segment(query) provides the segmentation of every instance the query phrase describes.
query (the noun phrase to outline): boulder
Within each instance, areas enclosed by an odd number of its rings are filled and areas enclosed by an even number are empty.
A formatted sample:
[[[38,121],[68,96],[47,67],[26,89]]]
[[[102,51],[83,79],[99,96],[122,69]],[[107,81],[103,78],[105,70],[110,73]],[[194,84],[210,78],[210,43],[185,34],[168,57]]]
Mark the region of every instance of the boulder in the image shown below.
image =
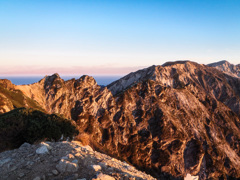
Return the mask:
[[[101,169],[102,169],[100,165],[91,165],[91,169],[95,172],[101,171]]]
[[[61,159],[59,163],[58,163],[56,167],[58,171],[63,173],[67,171],[68,172],[76,172],[78,169],[78,165],[75,163],[73,163],[63,159]]]
[[[44,146],[39,147],[36,151],[37,154],[44,154],[49,153],[47,146],[43,145]]]

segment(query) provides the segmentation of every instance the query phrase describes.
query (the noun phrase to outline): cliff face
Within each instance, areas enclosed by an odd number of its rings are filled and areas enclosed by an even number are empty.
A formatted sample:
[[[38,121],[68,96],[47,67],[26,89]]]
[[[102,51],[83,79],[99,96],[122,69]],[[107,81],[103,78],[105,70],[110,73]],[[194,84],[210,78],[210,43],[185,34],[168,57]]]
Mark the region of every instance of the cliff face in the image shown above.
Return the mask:
[[[172,62],[166,63],[162,66],[154,66],[150,67],[148,73],[141,73],[145,76],[138,75],[139,78],[137,80],[133,80],[129,77],[133,77],[135,76],[130,74],[111,84],[108,87],[113,93],[115,95],[123,90],[130,88],[134,84],[145,81],[145,79],[152,80],[158,83],[164,87],[169,87],[175,89],[186,87],[190,90],[192,89],[193,93],[200,95],[205,92],[210,96],[223,103],[232,109],[235,113],[239,115],[240,111],[240,97],[240,79],[229,76],[219,71],[214,68],[210,68],[204,65],[199,65],[199,64],[187,61],[181,61],[179,62]],[[125,84],[131,84],[127,86]],[[125,85],[124,89],[122,87]],[[148,69],[144,69],[143,71]]]
[[[215,178],[224,174],[228,174],[239,178],[240,149],[239,148],[240,133],[239,128],[239,91],[240,83],[239,79],[230,77],[212,68],[194,63],[190,62],[178,62],[174,63],[168,63],[162,66],[156,66],[149,80],[140,79],[116,96],[118,110],[113,119],[124,129],[118,132],[124,136],[118,142],[118,153],[140,167],[144,166],[152,170],[156,169],[156,173],[160,171],[168,173],[175,176],[182,175],[186,173],[197,174],[203,179],[212,177]],[[129,79],[125,77],[123,79],[111,84],[108,88],[111,90],[115,83],[125,82]]]
[[[76,80],[63,81],[57,74],[46,77],[39,82],[31,85],[16,86],[25,96],[38,102],[47,112],[64,114],[65,117],[75,120],[81,133],[86,133],[92,141],[92,145],[95,149],[126,161],[150,173],[156,177],[182,177],[189,173],[193,175],[197,175],[202,179],[207,179],[220,177],[227,178],[227,176],[240,177],[240,106],[240,79],[223,73],[215,68],[187,61],[166,63],[162,66],[153,66],[130,74],[104,88],[99,87],[92,77],[84,76]]]
[[[37,83],[30,85],[26,85],[18,86],[15,88],[21,90],[25,95],[38,102],[47,112],[52,113],[56,113],[63,114],[66,118],[70,118],[76,120],[81,113],[87,112],[91,114],[96,114],[99,109],[103,108],[107,108],[108,104],[107,105],[107,100],[112,97],[110,92],[106,89],[100,87],[92,77],[87,76],[83,76],[77,80],[73,79],[66,81],[60,78],[58,74],[55,74],[51,76],[47,76]],[[98,103],[94,100],[98,97]]]

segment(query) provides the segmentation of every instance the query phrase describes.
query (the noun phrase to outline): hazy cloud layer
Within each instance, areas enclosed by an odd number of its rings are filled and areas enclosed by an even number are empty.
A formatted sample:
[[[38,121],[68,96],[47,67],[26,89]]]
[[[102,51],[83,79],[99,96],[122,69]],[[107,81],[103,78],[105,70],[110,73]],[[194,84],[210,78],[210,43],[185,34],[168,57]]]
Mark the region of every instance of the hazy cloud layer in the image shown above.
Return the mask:
[[[17,66],[13,67],[1,67],[0,70],[0,75],[49,75],[54,73],[58,73],[61,75],[84,75],[82,74],[91,75],[124,75],[137,70],[144,68],[146,68],[142,66],[128,67],[118,67],[98,66],[87,67],[79,66],[62,68],[44,67],[28,66],[24,66],[18,67],[20,66]]]

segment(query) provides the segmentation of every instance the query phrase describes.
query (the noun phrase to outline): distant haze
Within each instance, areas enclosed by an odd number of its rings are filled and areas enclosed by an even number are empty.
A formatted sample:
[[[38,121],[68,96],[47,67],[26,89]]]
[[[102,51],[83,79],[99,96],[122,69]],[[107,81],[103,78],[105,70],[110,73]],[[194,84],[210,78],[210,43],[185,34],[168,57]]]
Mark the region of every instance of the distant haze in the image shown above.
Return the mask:
[[[74,0],[62,1],[44,0],[38,1],[22,0],[0,1],[0,75],[40,75],[56,73],[68,75],[73,74],[110,75],[114,74],[123,75],[141,68],[153,65],[160,65],[167,61],[184,60],[188,59],[203,64],[207,64],[226,59],[233,64],[240,64],[240,10],[240,1],[218,0],[164,0],[112,1],[84,0],[78,1]]]
[[[1,68],[3,69],[0,71],[0,75],[3,76],[13,76],[20,75],[27,76],[38,75],[36,76],[42,75],[40,76],[51,75],[57,73],[61,75],[73,76],[90,75],[111,76],[120,76],[125,75],[131,72],[144,68],[144,66],[126,67],[97,66],[87,67],[77,67],[79,66],[73,67],[68,67],[66,64],[66,67],[47,67],[27,66],[29,65],[23,66],[14,66],[14,65],[9,68],[5,68],[0,66],[0,70]]]

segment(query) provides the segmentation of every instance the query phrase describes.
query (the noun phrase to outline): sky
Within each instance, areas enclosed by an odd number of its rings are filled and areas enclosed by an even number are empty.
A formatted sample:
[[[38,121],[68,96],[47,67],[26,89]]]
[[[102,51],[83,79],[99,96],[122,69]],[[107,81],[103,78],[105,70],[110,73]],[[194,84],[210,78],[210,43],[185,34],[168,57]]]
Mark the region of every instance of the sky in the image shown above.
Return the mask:
[[[0,75],[43,75],[56,73],[67,75],[87,74],[92,75],[123,75],[151,65],[161,65],[168,61],[183,60],[189,60],[203,64],[226,60],[233,64],[240,64],[240,0],[107,0],[4,0],[0,0]]]

